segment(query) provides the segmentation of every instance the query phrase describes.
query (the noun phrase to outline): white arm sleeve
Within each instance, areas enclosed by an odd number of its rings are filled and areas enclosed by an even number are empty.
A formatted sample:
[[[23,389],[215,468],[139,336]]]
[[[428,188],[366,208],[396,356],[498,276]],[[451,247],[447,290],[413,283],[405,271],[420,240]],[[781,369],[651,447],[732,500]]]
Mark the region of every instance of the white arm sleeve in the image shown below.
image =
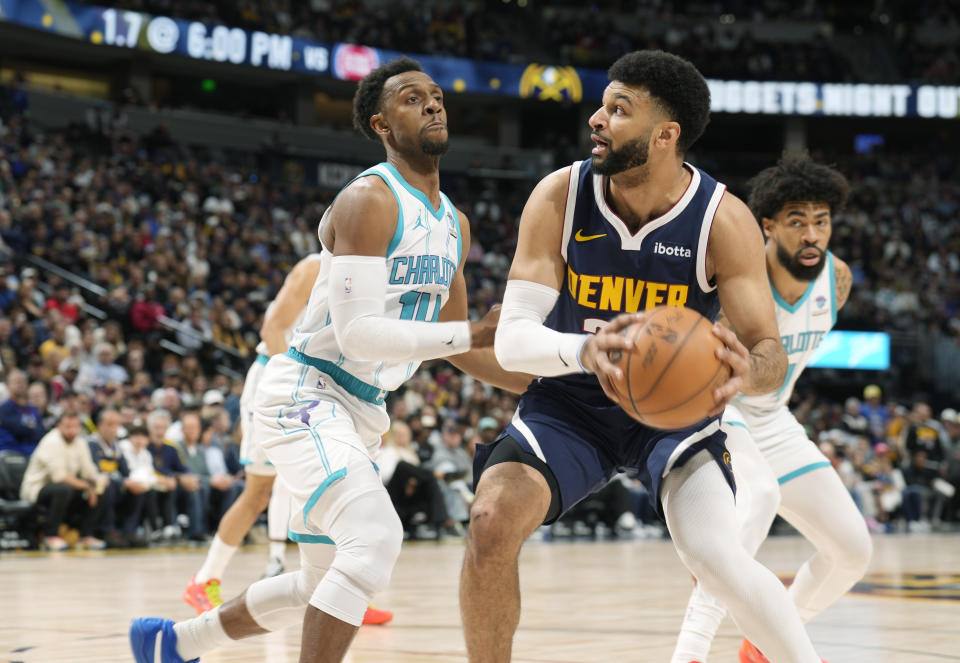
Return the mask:
[[[387,271],[385,258],[371,256],[343,255],[332,257],[329,275],[328,297],[331,319],[337,341],[344,356],[348,359],[358,361],[421,361],[458,354],[469,350],[471,342],[469,323],[465,321],[429,322],[385,318]]]
[[[544,327],[543,322],[554,306],[559,295],[557,290],[535,282],[514,279],[507,282],[494,346],[496,358],[504,369],[546,377],[585,372],[579,360],[580,351],[588,338],[588,334],[563,333]]]

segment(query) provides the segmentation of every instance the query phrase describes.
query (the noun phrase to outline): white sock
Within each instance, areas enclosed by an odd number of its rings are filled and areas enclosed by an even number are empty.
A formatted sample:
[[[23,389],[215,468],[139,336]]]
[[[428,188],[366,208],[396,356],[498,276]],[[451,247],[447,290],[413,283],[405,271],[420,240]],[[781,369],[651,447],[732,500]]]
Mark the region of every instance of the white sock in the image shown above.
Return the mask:
[[[174,630],[177,636],[177,651],[181,658],[187,661],[197,658],[204,653],[223,646],[232,641],[223,629],[219,614],[220,606],[192,619],[174,624]]]
[[[221,578],[229,562],[236,551],[238,547],[226,544],[217,533],[212,541],[206,558],[203,564],[195,576],[195,581],[199,583],[204,583],[208,580]]]
[[[694,661],[701,663],[706,663],[713,639],[726,613],[726,608],[701,589],[698,582],[691,595],[671,663],[690,663]]]
[[[286,541],[270,541],[269,548],[269,557],[279,559],[285,561]]]

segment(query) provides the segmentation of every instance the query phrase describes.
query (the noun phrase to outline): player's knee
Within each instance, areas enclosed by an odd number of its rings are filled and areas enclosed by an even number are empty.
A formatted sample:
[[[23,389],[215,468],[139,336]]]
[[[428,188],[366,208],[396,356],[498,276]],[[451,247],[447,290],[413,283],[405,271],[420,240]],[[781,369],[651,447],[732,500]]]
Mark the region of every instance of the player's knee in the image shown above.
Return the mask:
[[[865,524],[861,527],[853,528],[846,533],[843,548],[838,556],[837,563],[859,577],[865,573],[872,557],[873,545],[869,533]]]
[[[779,484],[773,474],[751,477],[750,487],[751,497],[756,503],[756,511],[760,513],[768,514],[771,521],[779,508],[782,497]]]
[[[521,524],[508,515],[509,511],[505,507],[501,500],[479,498],[473,503],[467,542],[468,552],[474,562],[478,564],[504,557],[515,556],[525,538]]]
[[[349,541],[339,542],[332,568],[347,577],[358,587],[371,596],[386,587],[400,551],[403,538],[403,527],[394,511],[373,522],[364,523],[362,531]]]

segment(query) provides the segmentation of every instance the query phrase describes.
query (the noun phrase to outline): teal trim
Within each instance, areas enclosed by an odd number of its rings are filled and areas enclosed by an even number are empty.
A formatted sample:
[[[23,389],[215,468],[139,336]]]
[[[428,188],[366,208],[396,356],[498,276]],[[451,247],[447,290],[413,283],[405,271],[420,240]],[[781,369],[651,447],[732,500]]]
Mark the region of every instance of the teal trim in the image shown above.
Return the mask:
[[[832,253],[828,251],[828,263],[826,267],[829,271],[830,299],[831,303],[832,325],[835,325],[837,320],[837,309],[836,292],[835,279],[834,262]]]
[[[774,286],[772,281],[769,281],[775,302],[782,308],[791,314],[796,312],[799,308],[807,299],[813,290],[816,279],[812,280],[807,289],[797,302],[792,305],[788,304],[780,295]]]
[[[830,467],[831,463],[828,461],[820,461],[800,468],[783,476],[778,479],[778,484],[782,485],[783,484],[802,475],[823,467]]]
[[[256,363],[258,364],[265,365],[269,362],[270,357],[267,355],[262,354],[258,354],[256,359]]]
[[[321,439],[315,429],[313,427],[306,429],[314,439],[316,447],[325,471],[329,474],[331,470]]]
[[[244,466],[250,465],[254,465],[254,461],[247,459],[245,459],[241,458],[240,460],[239,458],[239,463]],[[264,463],[268,466],[272,467],[273,463],[269,461],[267,461]]]
[[[439,208],[434,208],[433,205],[424,193],[410,185],[402,176],[392,164],[384,162],[383,165],[388,172],[397,179],[404,188],[413,196],[425,205],[426,207],[437,220],[442,220],[443,216],[443,207],[442,200]]]
[[[796,368],[797,364],[789,364],[783,383],[774,395],[774,397],[779,397],[782,393],[787,387],[790,382],[792,375]]]
[[[288,530],[287,537],[291,540],[298,543],[308,543],[319,544],[336,545],[334,541],[329,537],[325,535],[305,534]]]
[[[387,390],[381,389],[360,380],[332,362],[307,355],[296,349],[291,348],[286,352],[287,356],[304,365],[313,367],[328,375],[340,386],[349,393],[363,400],[376,405],[382,405],[388,392]]]
[[[325,480],[315,489],[303,507],[303,523],[305,529],[309,529],[307,522],[307,518],[309,513],[326,490],[331,485],[336,481],[346,476],[347,472],[346,467],[341,469],[327,476]]]
[[[730,425],[741,427],[745,429],[749,430],[746,424],[742,422],[736,421],[724,421],[723,423]]]
[[[375,461],[371,461],[375,470],[379,473],[380,471],[380,469],[378,465]]]
[[[405,222],[404,221],[403,206],[401,198],[390,179],[375,170],[372,172],[380,177],[388,186],[395,197],[398,207],[398,216],[394,235],[389,244],[385,254],[387,258],[394,252],[399,245],[402,239]],[[402,182],[402,178],[397,178]]]

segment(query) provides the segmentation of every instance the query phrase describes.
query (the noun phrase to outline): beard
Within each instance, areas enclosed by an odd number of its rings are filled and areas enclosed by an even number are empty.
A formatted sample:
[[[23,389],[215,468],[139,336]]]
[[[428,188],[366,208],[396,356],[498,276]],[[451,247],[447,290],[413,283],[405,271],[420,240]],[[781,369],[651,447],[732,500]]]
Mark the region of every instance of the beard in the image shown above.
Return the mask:
[[[444,155],[448,148],[448,140],[433,140],[421,136],[420,143],[421,149],[425,155],[438,157]]]
[[[599,175],[611,176],[636,167],[646,164],[649,156],[649,142],[650,136],[646,135],[629,140],[616,150],[607,144],[608,155],[600,161],[597,156],[592,156],[592,170]]]
[[[777,257],[780,264],[795,278],[801,281],[812,281],[817,278],[822,271],[826,263],[825,252],[817,247],[807,246],[802,248],[792,255],[787,252],[783,247],[777,244]],[[814,265],[805,265],[800,262],[800,253],[811,249],[816,250],[820,256],[819,262]]]

